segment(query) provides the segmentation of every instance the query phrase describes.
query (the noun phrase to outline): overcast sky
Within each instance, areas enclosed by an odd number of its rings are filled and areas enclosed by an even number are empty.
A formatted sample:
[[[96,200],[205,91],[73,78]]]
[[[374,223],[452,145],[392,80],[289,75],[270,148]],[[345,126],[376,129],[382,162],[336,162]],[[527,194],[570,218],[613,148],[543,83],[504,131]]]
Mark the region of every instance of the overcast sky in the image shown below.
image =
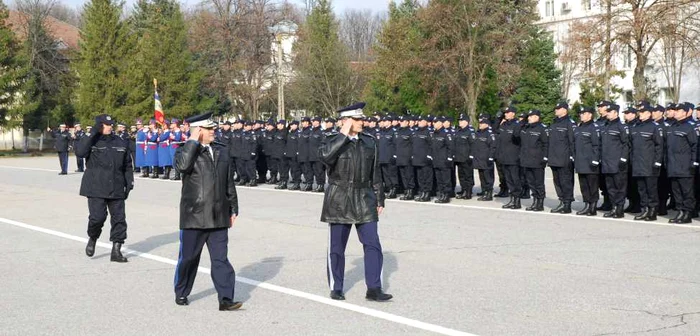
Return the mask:
[[[333,0],[333,6],[336,12],[337,13],[341,13],[346,9],[350,8],[355,9],[371,9],[376,12],[381,11],[387,11],[389,0]],[[58,1],[70,6],[75,7],[84,4],[88,0],[58,0]],[[179,0],[189,5],[193,5],[202,1],[200,0]],[[129,7],[134,3],[134,0],[126,0]],[[291,0],[303,4],[304,0]]]

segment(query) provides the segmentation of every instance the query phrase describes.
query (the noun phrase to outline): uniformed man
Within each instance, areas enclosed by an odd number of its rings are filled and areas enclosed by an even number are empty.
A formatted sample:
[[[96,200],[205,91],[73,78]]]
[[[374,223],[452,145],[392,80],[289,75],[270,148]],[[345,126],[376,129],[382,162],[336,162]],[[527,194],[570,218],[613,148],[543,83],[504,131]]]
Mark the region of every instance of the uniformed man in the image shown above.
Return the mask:
[[[420,115],[417,130],[412,134],[411,141],[412,149],[411,163],[417,173],[419,195],[414,198],[415,201],[422,202],[430,202],[433,183],[433,172],[431,150],[431,133],[428,127],[429,117]]]
[[[555,108],[554,112],[556,117],[553,121],[550,127],[549,151],[548,156],[548,164],[552,171],[555,189],[560,202],[558,206],[550,211],[553,213],[559,213],[566,214],[571,213],[571,205],[574,200],[574,133],[576,126],[575,122],[568,116],[569,110],[568,102],[560,102]]]
[[[415,181],[414,170],[411,162],[412,152],[412,139],[413,131],[410,126],[410,124],[412,117],[408,115],[400,116],[399,130],[398,128],[394,141],[395,145],[394,156],[404,192],[404,195],[400,197],[400,200],[413,200],[415,196]]]
[[[437,198],[434,203],[450,203],[450,194],[453,189],[450,175],[452,171],[453,161],[453,140],[451,132],[442,126],[447,118],[443,116],[435,117],[434,124],[434,129],[431,136],[431,150],[430,148],[432,166],[434,170],[434,175],[436,179],[436,186]]]
[[[268,168],[267,163],[263,149],[263,142],[265,130],[264,127],[264,122],[260,120],[255,120],[253,126],[253,131],[256,136],[257,140],[257,150],[255,162],[255,167],[257,179],[256,182],[258,184],[266,183],[267,179]]]
[[[257,173],[256,166],[258,153],[259,141],[258,135],[253,129],[254,122],[250,121],[246,121],[243,134],[242,135],[242,140],[240,158],[243,160],[244,175],[238,185],[244,184],[250,187],[257,187]]]
[[[118,124],[117,125],[117,129],[115,133],[118,136],[124,140],[127,141],[129,140],[129,136],[126,130],[126,125],[120,123]]]
[[[597,204],[599,197],[599,179],[601,155],[601,148],[600,129],[597,123],[593,119],[593,108],[585,107],[580,110],[579,114],[581,122],[578,127],[574,128],[574,160],[575,170],[578,175],[580,188],[584,203],[584,208],[576,213],[576,215],[593,216],[597,216]]]
[[[496,170],[498,174],[499,186],[499,192],[493,197],[503,198],[510,197],[510,193],[508,189],[508,185],[506,179],[506,175],[503,170],[503,166],[500,162],[496,161],[495,164]],[[480,119],[484,118],[488,118],[490,122],[490,128],[497,137],[498,135],[498,131],[501,125],[504,118],[504,114],[502,111],[498,111],[493,121],[490,115],[483,113],[479,116]],[[498,147],[496,152],[498,156]]]
[[[324,190],[326,174],[325,168],[318,155],[318,151],[324,138],[323,131],[320,126],[321,120],[320,116],[312,119],[312,125],[308,141],[309,151],[308,159],[312,172],[311,182],[309,186],[313,183],[315,177],[316,187],[313,191],[316,192],[323,192]]]
[[[289,177],[289,167],[285,165],[284,157],[284,153],[287,137],[286,120],[282,119],[277,121],[271,146],[271,150],[272,152],[270,156],[271,160],[271,164],[268,166],[275,167],[275,174],[273,177],[278,184],[275,188],[278,189],[287,189],[287,184]],[[279,180],[277,180],[277,174],[279,174]]]
[[[395,158],[395,153],[396,147],[394,140],[396,136],[395,132],[391,126],[391,117],[387,116],[380,121],[380,127],[379,132],[374,136],[377,137],[379,161],[384,188],[388,189],[387,199],[396,199],[399,185],[397,168]]]
[[[457,168],[457,174],[459,178],[459,183],[462,191],[456,195],[457,199],[472,199],[472,191],[474,184],[474,171],[472,155],[472,145],[475,140],[476,136],[474,129],[470,125],[470,116],[464,113],[459,115],[458,120],[458,128],[455,132],[454,137],[454,161]]]
[[[85,251],[87,256],[92,257],[95,251],[95,245],[101,234],[108,210],[111,217],[111,225],[110,240],[113,244],[110,261],[122,263],[129,261],[121,254],[121,248],[127,237],[127,227],[125,211],[125,202],[134,186],[133,165],[129,151],[128,141],[124,140],[116,135],[112,134],[114,122],[110,115],[100,114],[95,119],[94,133],[80,139],[75,153],[86,160],[87,169],[81,180],[80,195],[88,198],[89,219],[87,232],[89,239]]]
[[[469,159],[472,159],[473,168],[478,169],[481,189],[484,193],[476,200],[481,201],[493,201],[494,169],[494,160],[496,153],[496,145],[497,143],[496,136],[490,128],[490,118],[481,118],[479,122],[479,129],[476,133],[470,150]]]
[[[340,110],[340,117],[346,119],[340,133],[329,137],[319,150],[321,159],[328,168],[329,186],[325,194],[321,220],[329,224],[329,246],[327,268],[330,291],[330,297],[335,300],[344,300],[343,285],[344,280],[345,248],[353,225],[355,225],[364,252],[365,280],[367,286],[366,299],[379,302],[391,300],[393,296],[382,291],[382,275],[383,255],[377,228],[379,215],[384,207],[384,195],[377,156],[377,145],[374,138],[362,132],[363,102]]]
[[[521,192],[520,199],[530,199],[530,189],[528,185],[524,167],[521,165],[519,169],[520,178],[521,186]],[[528,116],[527,112],[520,112],[518,115],[518,121],[521,125],[521,129],[528,126]]]
[[[312,191],[313,187],[313,179],[314,181],[313,168],[309,160],[310,150],[309,142],[311,135],[311,119],[308,117],[304,117],[301,121],[300,135],[298,143],[298,154],[297,158],[301,168],[301,171],[304,177],[304,186],[300,189],[303,191]]]
[[[170,136],[171,132],[170,127],[170,120],[164,120],[163,124],[163,128],[159,130],[158,147],[158,165],[163,173],[160,177],[160,179],[166,180],[170,179],[170,175],[172,166],[172,158],[170,154]]]
[[[663,128],[652,119],[652,111],[654,108],[645,103],[639,106],[639,122],[635,123],[631,130],[631,153],[632,175],[636,182],[640,198],[641,213],[633,219],[638,220],[653,221],[657,220],[657,209],[659,201],[658,196],[658,178],[662,166],[664,142]]]
[[[75,151],[77,149],[77,145],[80,141],[86,134],[82,129],[81,124],[77,123],[73,126],[75,127],[75,131],[73,135],[73,140],[74,144],[73,147]],[[80,157],[76,155],[77,170],[74,172],[78,172],[80,173],[84,172],[84,158]]]
[[[229,146],[230,154],[231,158],[233,159],[232,163],[236,171],[236,181],[240,186],[240,182],[246,174],[243,162],[241,158],[243,141],[242,143],[244,128],[244,120],[238,118],[234,123]]]
[[[681,104],[682,106],[674,112],[673,117],[676,121],[667,129],[666,144],[667,152],[666,163],[672,191],[676,202],[678,213],[674,218],[669,220],[669,223],[682,224],[692,223],[692,213],[695,208],[694,177],[699,163],[697,150],[698,132],[694,124],[691,123],[692,109],[687,104]]]
[[[633,169],[628,169],[627,197],[629,201],[628,206],[624,209],[625,213],[638,213],[642,212],[640,204],[640,197],[637,185],[637,179],[633,175]],[[638,110],[632,107],[628,107],[624,112],[624,121],[631,133],[634,126],[640,122],[637,116]],[[648,105],[648,102],[641,102],[637,106]],[[630,142],[630,149],[631,147],[631,140]]]
[[[243,303],[234,301],[235,295],[235,272],[228,258],[228,231],[233,225],[239,214],[238,200],[234,179],[235,172],[230,162],[229,150],[222,144],[215,142],[215,131],[216,124],[211,118],[211,113],[193,117],[188,120],[192,128],[191,138],[177,151],[175,159],[176,169],[181,172],[183,181],[180,208],[180,250],[175,273],[174,288],[177,305],[189,305],[188,297],[194,284],[200,258],[204,246],[206,243],[211,261],[211,276],[218,295],[219,311],[227,311],[239,309]]]
[[[607,189],[605,175],[603,174],[601,168],[601,172],[599,176],[599,185],[601,192],[603,196],[603,203],[596,209],[602,211],[609,211],[613,209],[612,203],[609,196]],[[607,109],[612,103],[604,100],[600,102],[596,105],[599,117],[595,122],[598,126],[600,131],[603,132],[608,122],[607,113]]]
[[[67,175],[68,163],[68,157],[69,147],[72,136],[67,129],[66,125],[62,123],[59,126],[59,130],[53,132],[50,127],[46,129],[54,139],[56,139],[54,146],[58,154],[61,171],[58,175]]]
[[[279,168],[277,164],[277,160],[274,159],[275,153],[274,142],[276,131],[276,124],[272,118],[265,125],[265,131],[263,132],[262,145],[263,150],[262,151],[265,156],[266,164],[270,173],[270,179],[266,180],[266,183],[271,184],[277,184],[279,181],[277,177]]]
[[[667,206],[671,190],[670,185],[670,181],[668,178],[666,166],[666,146],[664,143],[663,153],[664,157],[661,161],[662,165],[659,174],[657,185],[658,186],[659,198],[658,215],[663,216],[668,215]],[[663,118],[666,112],[666,108],[658,104],[651,113],[652,114],[652,118],[662,129],[664,136],[666,135],[670,125],[668,121]],[[675,109],[675,104],[672,105]]]
[[[620,218],[624,218],[624,208],[627,185],[627,174],[629,154],[629,130],[626,125],[622,124],[619,118],[619,106],[615,104],[610,104],[607,109],[607,114],[608,122],[601,135],[602,149],[602,159],[601,170],[605,177],[607,190],[613,206],[613,209],[603,215],[605,217]]]
[[[504,118],[501,123],[497,132],[497,151],[496,160],[501,163],[506,180],[510,195],[510,201],[502,207],[505,209],[521,209],[521,203],[520,199],[522,191],[520,177],[520,168],[519,164],[521,125],[515,117],[517,110],[515,107],[508,107],[504,112]]]
[[[291,178],[291,185],[287,188],[290,190],[300,190],[301,178],[301,167],[298,160],[299,154],[299,143],[301,135],[301,132],[298,127],[300,123],[294,119],[290,124],[285,145],[284,155],[285,159],[285,166],[289,166],[289,174]]]
[[[147,140],[148,129],[143,126],[142,122],[139,118],[136,123],[138,130],[136,135],[135,144],[136,145],[135,162],[136,167],[138,167],[141,172],[141,177],[148,177],[149,173],[149,168],[147,164],[146,155],[148,149]]]
[[[533,204],[525,210],[529,211],[544,211],[544,200],[546,196],[544,181],[544,171],[548,161],[549,145],[549,130],[540,122],[541,114],[539,110],[533,109],[528,111],[528,124],[521,128],[520,139],[521,144],[519,156],[520,166],[524,170],[528,188],[532,191],[533,197]]]
[[[146,135],[146,160],[145,164],[149,167],[150,173],[149,178],[158,178],[159,174],[158,167],[158,145],[159,131],[157,128],[155,119],[151,119],[149,125]]]
[[[171,128],[169,142],[169,151],[171,162],[174,162],[174,159],[177,149],[184,145],[186,138],[185,134],[181,130],[178,119],[171,119]],[[180,172],[174,169],[170,178],[170,180],[174,180],[176,181],[181,179]],[[229,139],[230,142],[230,136]]]

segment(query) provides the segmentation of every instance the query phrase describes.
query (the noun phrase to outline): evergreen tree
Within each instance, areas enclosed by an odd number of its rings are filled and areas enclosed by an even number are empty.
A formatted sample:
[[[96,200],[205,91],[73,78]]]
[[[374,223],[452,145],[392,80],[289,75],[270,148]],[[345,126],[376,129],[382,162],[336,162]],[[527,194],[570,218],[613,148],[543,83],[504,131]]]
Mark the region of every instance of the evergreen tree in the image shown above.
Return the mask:
[[[81,31],[80,54],[77,64],[77,69],[80,79],[80,84],[77,90],[78,102],[78,117],[85,122],[89,122],[96,114],[108,113],[119,119],[127,116],[118,113],[120,106],[124,104],[125,94],[124,85],[121,81],[126,59],[128,55],[125,49],[126,45],[127,33],[126,27],[120,19],[122,12],[122,5],[114,0],[91,0],[84,6],[83,17],[83,27]]]
[[[14,33],[10,28],[6,21],[9,16],[9,12],[3,2],[0,0],[0,70],[0,101],[0,126],[16,127],[17,125],[12,123],[20,117],[16,114],[17,110],[12,108],[18,102],[16,98],[19,92],[24,75],[24,60],[20,55],[21,47]],[[6,118],[6,115],[10,117],[9,122]]]
[[[554,50],[554,43],[551,37],[547,32],[538,29],[533,31],[530,38],[526,44],[523,57],[521,61],[521,72],[515,92],[512,98],[513,102],[520,110],[525,111],[532,109],[539,109],[542,113],[542,121],[548,125],[554,118],[553,108],[561,98],[561,72],[556,66],[557,55]]]

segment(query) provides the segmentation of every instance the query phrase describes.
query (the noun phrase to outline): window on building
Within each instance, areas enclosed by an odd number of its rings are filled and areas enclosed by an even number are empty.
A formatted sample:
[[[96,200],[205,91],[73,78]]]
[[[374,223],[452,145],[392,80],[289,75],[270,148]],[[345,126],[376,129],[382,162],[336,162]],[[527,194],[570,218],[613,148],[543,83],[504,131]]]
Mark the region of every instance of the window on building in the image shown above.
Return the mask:
[[[625,102],[629,104],[633,104],[634,102],[634,98],[633,91],[629,90],[631,91],[626,91],[624,92]]]
[[[548,17],[554,16],[555,9],[554,6],[554,2],[553,0],[549,0],[545,2],[545,7],[546,11],[545,12],[545,16]]]
[[[582,8],[585,10],[591,10],[592,8],[592,0],[582,0]]]
[[[629,46],[623,49],[623,67],[627,69],[632,68],[632,62],[634,55],[634,54],[632,50]]]

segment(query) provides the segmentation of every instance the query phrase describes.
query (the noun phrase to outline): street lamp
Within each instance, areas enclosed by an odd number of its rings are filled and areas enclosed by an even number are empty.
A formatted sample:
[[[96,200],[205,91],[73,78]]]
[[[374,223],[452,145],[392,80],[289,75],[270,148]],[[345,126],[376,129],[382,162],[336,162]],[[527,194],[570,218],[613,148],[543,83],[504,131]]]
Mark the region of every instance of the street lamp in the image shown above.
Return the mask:
[[[269,30],[274,36],[275,42],[277,46],[277,55],[273,57],[273,62],[276,57],[277,73],[278,97],[278,120],[285,118],[284,101],[284,81],[285,73],[284,65],[285,61],[284,56],[283,42],[287,41],[291,44],[293,44],[295,34],[298,26],[293,22],[284,20],[278,23],[274,26],[270,27]],[[291,51],[291,45],[290,47],[290,53]]]

